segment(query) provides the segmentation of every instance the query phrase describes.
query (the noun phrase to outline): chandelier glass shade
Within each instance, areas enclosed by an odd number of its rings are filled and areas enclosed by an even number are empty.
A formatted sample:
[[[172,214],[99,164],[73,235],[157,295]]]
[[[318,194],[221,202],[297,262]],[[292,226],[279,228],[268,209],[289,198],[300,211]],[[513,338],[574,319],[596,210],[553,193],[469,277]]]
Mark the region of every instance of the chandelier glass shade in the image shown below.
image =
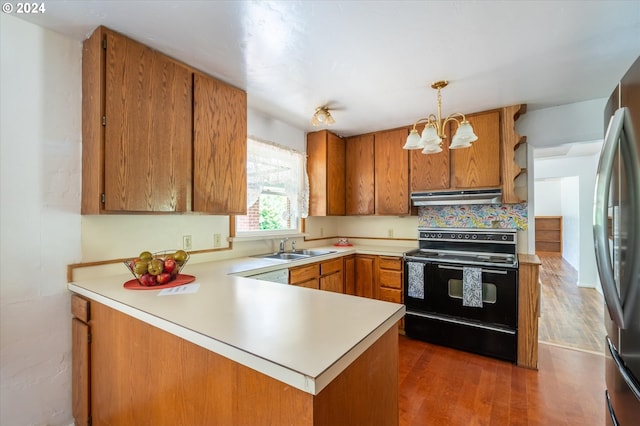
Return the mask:
[[[331,115],[327,106],[323,106],[316,108],[311,120],[311,123],[313,126],[328,125],[335,123],[335,121]]]
[[[471,125],[462,113],[453,113],[444,119],[441,117],[441,97],[440,90],[448,85],[448,80],[434,82],[431,87],[437,90],[437,116],[431,113],[428,117],[419,119],[414,123],[405,143],[403,149],[412,150],[421,149],[423,154],[433,154],[442,152],[442,142],[446,137],[444,130],[446,126],[449,122],[455,122],[457,126],[456,131],[449,146],[450,149],[458,149],[471,147],[471,143],[479,139],[475,134]],[[426,123],[421,136],[416,128],[417,124]]]

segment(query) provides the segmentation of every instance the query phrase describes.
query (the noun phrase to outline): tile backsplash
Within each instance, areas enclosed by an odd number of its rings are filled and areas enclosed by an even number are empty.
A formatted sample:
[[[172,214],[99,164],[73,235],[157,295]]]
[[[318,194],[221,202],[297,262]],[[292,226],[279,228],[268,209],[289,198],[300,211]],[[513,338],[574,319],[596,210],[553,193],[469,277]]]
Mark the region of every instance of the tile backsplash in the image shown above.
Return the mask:
[[[527,203],[520,204],[472,205],[440,206],[436,206],[420,207],[418,213],[418,226],[423,227],[462,228],[514,228],[520,230],[526,230],[528,227],[528,218]]]

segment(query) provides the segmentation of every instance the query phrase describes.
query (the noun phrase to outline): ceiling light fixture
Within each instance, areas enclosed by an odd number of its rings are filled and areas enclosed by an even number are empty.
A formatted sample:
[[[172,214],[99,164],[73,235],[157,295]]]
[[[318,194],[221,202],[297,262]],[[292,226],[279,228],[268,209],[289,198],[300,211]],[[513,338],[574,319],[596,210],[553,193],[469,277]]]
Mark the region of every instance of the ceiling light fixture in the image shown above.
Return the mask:
[[[318,126],[323,124],[328,126],[336,122],[331,115],[327,106],[321,106],[321,107],[316,108],[310,123],[314,126]]]
[[[458,127],[449,147],[451,149],[467,148],[471,146],[471,142],[477,141],[478,137],[474,133],[473,128],[462,113],[453,113],[443,120],[441,116],[441,97],[440,90],[448,85],[447,80],[432,82],[431,87],[437,90],[437,116],[431,114],[426,118],[420,118],[414,123],[403,149],[411,150],[422,149],[422,154],[433,154],[442,152],[442,140],[447,137],[444,133],[444,129],[447,123],[451,121],[455,121]],[[416,129],[417,125],[422,122],[426,123],[421,137]],[[455,117],[461,117],[461,119]]]

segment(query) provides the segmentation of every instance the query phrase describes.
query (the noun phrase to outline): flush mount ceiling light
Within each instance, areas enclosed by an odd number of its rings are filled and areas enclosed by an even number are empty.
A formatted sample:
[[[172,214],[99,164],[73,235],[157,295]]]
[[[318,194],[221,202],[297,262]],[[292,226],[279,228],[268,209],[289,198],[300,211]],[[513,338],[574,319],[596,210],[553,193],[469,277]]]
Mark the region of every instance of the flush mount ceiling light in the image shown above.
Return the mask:
[[[310,123],[314,126],[325,125],[330,125],[336,122],[331,115],[327,106],[321,106],[321,107],[316,108]]]
[[[422,154],[433,154],[442,152],[442,140],[447,137],[444,133],[444,129],[447,123],[453,120],[457,125],[457,129],[449,147],[451,149],[467,148],[471,146],[471,142],[478,140],[471,125],[462,113],[453,113],[443,120],[441,116],[441,97],[440,90],[448,85],[447,80],[432,82],[431,87],[437,90],[437,116],[431,114],[426,118],[420,118],[415,122],[403,148],[409,150],[422,149]],[[416,126],[421,123],[426,123],[421,137],[416,129]]]

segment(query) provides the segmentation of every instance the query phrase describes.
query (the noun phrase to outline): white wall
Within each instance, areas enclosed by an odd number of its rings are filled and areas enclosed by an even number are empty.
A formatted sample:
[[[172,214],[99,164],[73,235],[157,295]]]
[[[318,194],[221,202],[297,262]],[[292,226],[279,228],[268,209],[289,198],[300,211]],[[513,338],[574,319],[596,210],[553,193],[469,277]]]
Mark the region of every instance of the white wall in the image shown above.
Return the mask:
[[[562,216],[562,211],[561,182],[561,179],[544,180],[535,180],[535,216]]]
[[[563,244],[563,256],[576,270],[580,270],[582,240],[580,230],[580,224],[582,220],[590,220],[590,215],[586,218],[582,217],[580,210],[580,179],[577,175],[561,179],[560,197],[562,201],[561,204],[561,215],[563,218],[563,234],[562,238]],[[587,280],[579,275],[579,283]],[[594,241],[586,236],[583,238],[588,241]],[[591,249],[593,252],[593,245]]]
[[[66,265],[80,260],[80,199],[81,163],[80,152],[81,124],[81,45],[77,42],[6,14],[0,14],[0,90],[1,94],[0,121],[0,234],[0,295],[0,425],[68,425],[72,423],[71,406],[71,387],[70,300],[66,285]]]

